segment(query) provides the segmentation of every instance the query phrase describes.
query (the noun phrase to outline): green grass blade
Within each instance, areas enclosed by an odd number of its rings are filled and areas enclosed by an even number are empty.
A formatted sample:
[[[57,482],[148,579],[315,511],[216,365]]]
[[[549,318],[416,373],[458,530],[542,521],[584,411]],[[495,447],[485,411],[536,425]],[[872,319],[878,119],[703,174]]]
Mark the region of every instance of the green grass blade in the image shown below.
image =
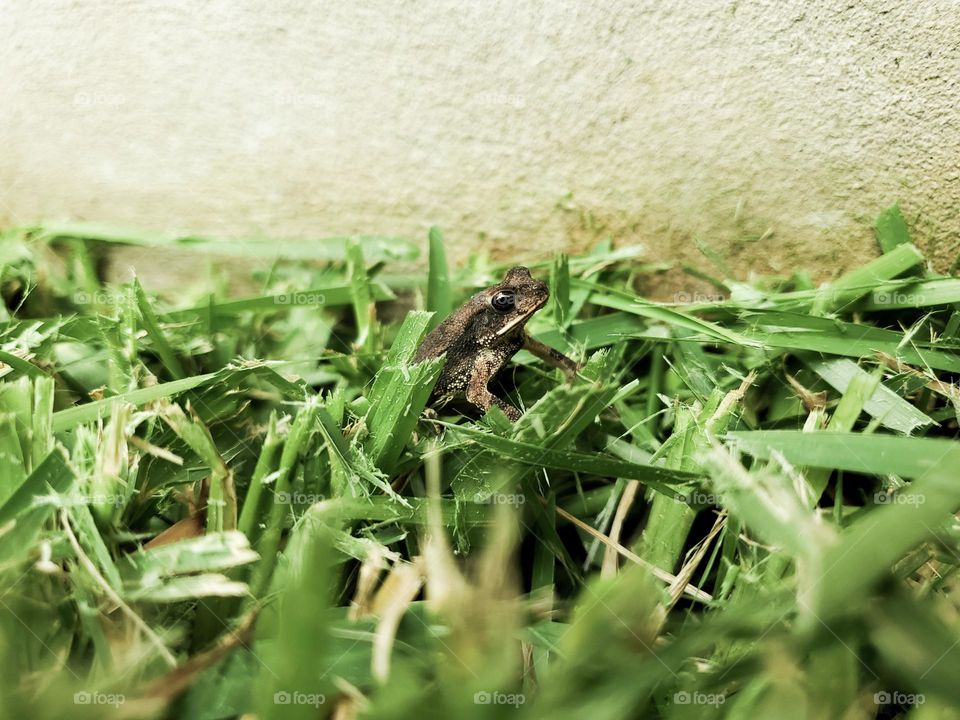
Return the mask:
[[[160,314],[165,320],[178,321],[207,316],[217,317],[230,316],[248,312],[280,312],[292,307],[336,307],[350,305],[354,302],[354,289],[352,285],[342,285],[307,289],[299,291],[258,296],[234,301],[212,302],[195,307]],[[394,296],[378,284],[371,284],[373,298],[377,300],[390,300]]]
[[[160,326],[159,321],[138,279],[134,279],[133,286],[141,322],[149,337],[164,366],[173,378],[177,380],[185,378],[186,374],[183,367]]]
[[[854,302],[871,291],[876,285],[896,277],[923,262],[924,258],[919,249],[910,243],[899,245],[879,257],[841,277],[819,293],[813,305],[813,313],[818,314],[837,311]]]
[[[209,533],[201,536],[138,551],[125,556],[120,565],[125,582],[129,583],[141,578],[161,578],[192,573],[221,571],[256,561],[259,556],[251,548],[245,535],[237,531]]]
[[[736,431],[728,433],[739,449],[763,459],[770,459],[775,452],[782,454],[792,464],[831,468],[876,475],[893,474],[908,478],[916,478],[946,467],[960,467],[960,442],[939,439],[839,432],[819,432],[814,439],[809,433],[789,430],[762,430],[758,431]]]
[[[36,468],[16,491],[0,508],[0,527],[5,530],[0,536],[0,565],[23,560],[30,554],[43,525],[58,507],[51,500],[49,493],[66,494],[74,484],[76,477],[62,453],[56,449]]]
[[[72,429],[81,424],[96,421],[97,419],[110,417],[116,401],[121,401],[138,407],[160,399],[174,397],[184,392],[213,382],[220,373],[208,373],[130,391],[108,398],[58,411],[53,414],[52,425],[54,432],[61,432]]]
[[[574,281],[575,286],[588,288],[594,290],[589,301],[593,304],[611,308],[663,323],[667,325],[681,328],[692,331],[718,342],[735,344],[748,347],[756,347],[760,344],[756,341],[708,321],[702,320],[686,313],[622,291],[615,293],[610,289],[597,285],[580,281]]]
[[[909,230],[900,209],[899,205],[895,203],[881,212],[876,219],[874,227],[876,237],[882,253],[888,253],[897,247],[911,242]]]
[[[10,366],[14,370],[34,378],[45,377],[46,373],[43,370],[32,363],[6,351],[0,350],[0,362]]]
[[[567,450],[554,450],[529,442],[525,442],[462,426],[440,423],[446,427],[452,438],[470,441],[495,452],[500,456],[534,467],[543,467],[595,475],[601,477],[638,480],[667,495],[672,499],[676,494],[670,485],[691,483],[700,479],[698,474],[670,468],[624,461],[613,457],[600,454],[591,455]]]
[[[428,236],[429,250],[428,276],[426,305],[428,310],[434,313],[434,318],[431,322],[431,329],[450,314],[452,307],[451,292],[443,236],[440,228],[435,226],[430,228]]]
[[[440,375],[446,359],[441,357],[414,365],[384,366],[378,372],[375,383],[376,399],[371,398],[371,404],[367,419],[369,436],[363,445],[372,462],[386,472],[390,472],[408,441]]]
[[[908,435],[919,429],[936,423],[931,418],[888,388],[879,384],[863,405],[863,410],[879,420],[885,426]],[[844,359],[828,359],[822,360],[810,358],[806,360],[806,364],[830,385],[842,393],[846,393],[853,379],[867,377],[868,373],[850,360]]]
[[[960,443],[951,443],[951,449],[932,459],[931,467],[907,487],[893,495],[885,495],[888,503],[872,509],[846,530],[840,540],[825,553],[820,571],[807,593],[808,623],[815,624],[817,619],[843,614],[879,582],[890,576],[892,566],[920,542],[934,535],[941,525],[951,519],[960,506],[960,486],[955,479]]]

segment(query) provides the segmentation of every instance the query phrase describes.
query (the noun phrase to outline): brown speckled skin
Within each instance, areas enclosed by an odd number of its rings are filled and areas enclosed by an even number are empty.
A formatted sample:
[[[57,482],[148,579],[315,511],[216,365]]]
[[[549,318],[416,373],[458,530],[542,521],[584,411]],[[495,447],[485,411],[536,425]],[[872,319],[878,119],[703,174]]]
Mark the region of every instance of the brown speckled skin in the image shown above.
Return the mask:
[[[476,294],[424,338],[415,355],[416,362],[446,355],[446,363],[431,398],[439,404],[458,397],[463,397],[485,412],[492,404],[498,407],[515,422],[521,414],[518,409],[490,392],[487,385],[519,349],[526,348],[549,363],[562,369],[570,376],[575,375],[578,365],[559,352],[529,337],[525,330],[526,321],[548,301],[549,293],[546,284],[533,278],[526,267],[515,267],[507,272],[502,282]],[[508,312],[499,312],[490,304],[495,295],[502,290],[513,291],[516,306]]]

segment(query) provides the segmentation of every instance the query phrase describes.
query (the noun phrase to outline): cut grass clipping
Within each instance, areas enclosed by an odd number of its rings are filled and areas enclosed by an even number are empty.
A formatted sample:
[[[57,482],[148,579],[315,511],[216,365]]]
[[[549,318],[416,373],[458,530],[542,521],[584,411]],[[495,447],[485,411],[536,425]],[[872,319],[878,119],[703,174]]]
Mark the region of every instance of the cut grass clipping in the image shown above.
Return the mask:
[[[960,443],[956,442],[960,409],[960,280],[930,273],[895,206],[877,220],[879,258],[819,288],[803,273],[749,283],[695,273],[716,287],[705,303],[657,303],[637,294],[638,280],[658,268],[642,264],[641,250],[601,244],[589,254],[531,266],[551,287],[551,302],[529,323],[531,334],[586,363],[573,383],[525,353],[518,354],[500,389],[526,412],[514,426],[497,410],[480,419],[423,410],[443,362],[411,363],[418,342],[458,301],[499,279],[505,268],[477,258],[460,270],[448,268],[441,231],[429,232],[426,279],[394,272],[390,263],[415,258],[416,245],[382,237],[336,238],[314,243],[220,242],[63,224],[8,231],[2,238],[2,343],[0,347],[0,713],[3,717],[336,718],[784,718],[960,717],[960,613]],[[139,283],[106,285],[96,270],[114,242],[197,253],[200,264],[221,253],[262,263],[251,297],[229,297],[217,272],[191,279],[170,302]]]

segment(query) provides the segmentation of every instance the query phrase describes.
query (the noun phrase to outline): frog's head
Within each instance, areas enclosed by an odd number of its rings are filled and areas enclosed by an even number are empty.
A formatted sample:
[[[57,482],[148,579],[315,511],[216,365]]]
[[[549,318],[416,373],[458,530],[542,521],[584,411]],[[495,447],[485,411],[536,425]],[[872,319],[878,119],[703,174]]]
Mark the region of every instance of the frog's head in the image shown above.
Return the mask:
[[[483,327],[477,335],[481,340],[481,344],[495,344],[498,339],[521,330],[532,315],[542,308],[549,298],[549,291],[546,284],[533,278],[526,267],[514,267],[507,272],[502,282],[491,287],[474,297],[477,309],[483,308],[479,318]]]

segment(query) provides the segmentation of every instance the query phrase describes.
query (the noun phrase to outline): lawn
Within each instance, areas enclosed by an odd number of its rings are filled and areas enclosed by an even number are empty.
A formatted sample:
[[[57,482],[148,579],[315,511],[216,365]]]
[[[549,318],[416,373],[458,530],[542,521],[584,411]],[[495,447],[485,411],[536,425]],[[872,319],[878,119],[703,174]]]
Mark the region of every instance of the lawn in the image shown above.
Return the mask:
[[[960,526],[954,513],[960,508],[960,280],[931,271],[895,205],[877,218],[878,258],[821,286],[799,267],[792,275],[736,281],[706,259],[694,281],[711,292],[678,292],[675,304],[647,300],[639,290],[658,270],[638,248],[602,243],[583,256],[498,263],[482,256],[452,268],[439,229],[430,230],[422,272],[410,270],[419,245],[386,237],[342,238],[300,245],[261,241],[229,243],[68,224],[12,229],[0,236],[2,309],[0,352],[0,717],[50,718],[493,718],[960,718]],[[514,357],[497,390],[525,412],[514,424],[496,407],[482,417],[426,405],[444,360],[412,363],[423,335],[471,294],[497,282],[516,263],[549,283],[551,300],[526,326],[533,336],[585,364],[572,381],[523,350]],[[224,253],[247,259],[258,294],[233,298],[220,274],[201,271],[170,298],[141,285],[104,283],[101,260],[117,242],[193,252],[201,269]]]

